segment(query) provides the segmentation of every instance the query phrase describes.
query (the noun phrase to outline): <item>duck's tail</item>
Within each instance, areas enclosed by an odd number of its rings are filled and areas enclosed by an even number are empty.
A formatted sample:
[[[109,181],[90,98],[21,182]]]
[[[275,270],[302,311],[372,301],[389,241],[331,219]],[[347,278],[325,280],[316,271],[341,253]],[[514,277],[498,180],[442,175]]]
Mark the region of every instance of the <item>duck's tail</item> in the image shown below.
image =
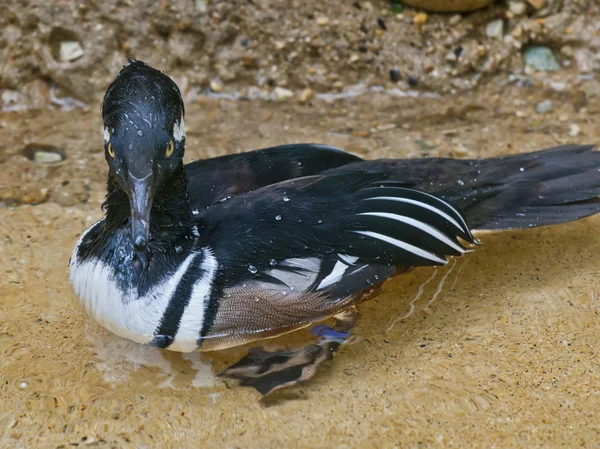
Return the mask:
[[[476,161],[468,175],[462,181],[464,185],[451,186],[436,192],[440,196],[455,203],[464,211],[467,222],[472,229],[487,230],[500,230],[525,228],[549,225],[572,221],[600,212],[600,152],[593,151],[593,145],[568,145],[530,153]]]

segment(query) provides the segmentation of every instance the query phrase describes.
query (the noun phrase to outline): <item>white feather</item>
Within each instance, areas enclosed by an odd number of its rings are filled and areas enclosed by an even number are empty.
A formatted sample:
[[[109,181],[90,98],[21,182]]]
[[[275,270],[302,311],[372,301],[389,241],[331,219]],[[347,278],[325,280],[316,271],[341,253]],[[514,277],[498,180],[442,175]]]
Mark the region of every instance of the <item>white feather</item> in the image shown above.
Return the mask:
[[[105,143],[108,143],[110,140],[110,136],[111,138],[110,132],[108,128],[109,127],[104,127],[103,131],[103,135]]]
[[[458,215],[465,226],[463,227],[453,218],[449,215],[443,211],[437,208],[426,203],[421,202],[416,200],[401,197],[383,196],[374,197],[367,198],[364,200],[383,200],[394,201],[412,204],[426,209],[431,211],[437,214],[454,225],[457,229],[470,235],[469,229],[459,213]],[[442,203],[447,204],[450,208],[451,206],[444,202],[440,200]],[[455,210],[454,208],[451,209]]]
[[[338,254],[339,259],[342,259],[337,261],[329,275],[328,275],[318,284],[317,290],[320,290],[340,281],[347,270],[350,266],[358,260],[358,257],[341,254]]]
[[[184,118],[182,113],[180,120],[175,122],[172,133],[173,137],[174,138],[176,142],[180,142],[184,139],[186,135],[185,131]]]
[[[429,252],[403,241],[378,233],[370,231],[351,231],[353,232],[373,238],[386,242],[404,250],[412,253],[420,257],[434,261],[445,265],[448,261],[439,257],[434,254]]]
[[[406,216],[383,212],[367,212],[358,214],[359,215],[374,216],[391,219],[397,221],[402,222],[419,229],[427,233],[462,254],[466,251],[463,248],[435,228],[417,220]]]

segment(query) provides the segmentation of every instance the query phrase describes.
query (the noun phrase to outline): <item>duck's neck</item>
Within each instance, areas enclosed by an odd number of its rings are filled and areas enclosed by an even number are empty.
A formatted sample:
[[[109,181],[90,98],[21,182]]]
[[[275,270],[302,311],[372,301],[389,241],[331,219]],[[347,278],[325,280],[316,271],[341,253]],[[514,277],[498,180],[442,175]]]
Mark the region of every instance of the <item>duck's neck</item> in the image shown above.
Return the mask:
[[[175,241],[188,233],[191,226],[191,221],[187,180],[183,164],[181,164],[173,174],[161,187],[154,197],[150,217],[150,233],[154,241]],[[107,196],[103,207],[106,211],[105,230],[110,231],[129,226],[131,216],[129,198],[120,186],[114,173],[110,172],[107,185]]]

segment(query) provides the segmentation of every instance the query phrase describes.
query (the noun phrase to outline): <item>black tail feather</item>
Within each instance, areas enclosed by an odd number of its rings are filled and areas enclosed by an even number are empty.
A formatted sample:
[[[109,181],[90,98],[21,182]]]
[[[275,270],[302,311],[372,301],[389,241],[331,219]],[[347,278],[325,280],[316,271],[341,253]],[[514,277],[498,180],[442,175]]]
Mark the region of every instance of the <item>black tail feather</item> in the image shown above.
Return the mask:
[[[481,161],[478,167],[480,176],[464,186],[464,189],[449,189],[437,193],[449,201],[453,201],[463,209],[467,222],[472,229],[489,230],[515,229],[542,226],[572,221],[600,212],[600,152],[593,151],[593,146],[569,145],[528,154],[489,159]]]

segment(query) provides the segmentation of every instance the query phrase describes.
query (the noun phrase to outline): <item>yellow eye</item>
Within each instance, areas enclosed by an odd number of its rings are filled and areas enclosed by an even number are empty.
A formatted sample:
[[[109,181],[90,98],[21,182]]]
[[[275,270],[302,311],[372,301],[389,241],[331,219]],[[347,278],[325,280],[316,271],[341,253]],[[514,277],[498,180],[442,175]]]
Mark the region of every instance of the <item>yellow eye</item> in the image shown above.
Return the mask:
[[[113,150],[112,143],[109,143],[108,146],[108,153],[114,160],[115,156],[114,149]]]
[[[167,158],[171,156],[173,154],[174,150],[174,144],[172,140],[168,143],[166,150],[166,156]]]

